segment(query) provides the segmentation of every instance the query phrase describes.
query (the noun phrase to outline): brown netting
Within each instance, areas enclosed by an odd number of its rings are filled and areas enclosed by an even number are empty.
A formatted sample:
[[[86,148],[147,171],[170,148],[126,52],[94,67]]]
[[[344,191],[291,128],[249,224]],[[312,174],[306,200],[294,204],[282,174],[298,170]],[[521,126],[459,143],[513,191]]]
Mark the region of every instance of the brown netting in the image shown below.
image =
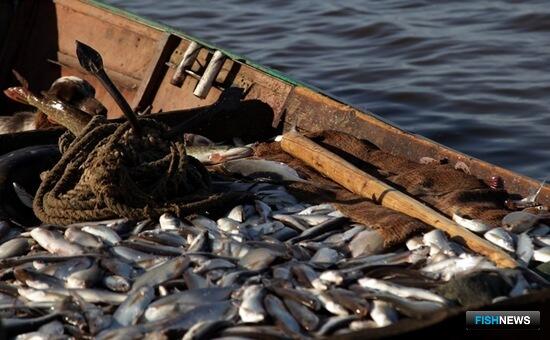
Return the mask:
[[[332,202],[336,208],[356,222],[369,226],[380,231],[385,241],[384,247],[388,248],[400,244],[416,233],[429,229],[426,224],[416,219],[382,206],[350,192],[324,177],[301,161],[284,152],[280,147],[280,143],[263,143],[255,146],[255,155],[262,158],[287,163],[305,177],[309,183],[295,182],[287,186],[287,190],[299,199],[315,204],[326,202]]]
[[[46,173],[35,197],[33,208],[37,217],[45,223],[67,224],[84,221],[101,220],[119,217],[134,219],[154,218],[166,212],[170,212],[180,215],[223,209],[229,204],[247,198],[248,194],[239,192],[227,193],[210,193],[210,176],[202,164],[192,157],[187,156],[182,138],[166,139],[168,128],[163,124],[151,119],[140,119],[142,133],[138,136],[134,134],[128,122],[120,124],[108,123],[106,119],[100,116],[95,116],[75,140],[62,139],[60,143],[63,153],[61,160],[51,170]]]
[[[375,176],[385,180],[391,185],[399,187],[411,195],[425,202],[450,217],[456,212],[469,218],[481,219],[494,226],[500,226],[502,217],[510,211],[505,210],[504,201],[507,197],[506,191],[490,189],[485,183],[474,176],[458,170],[447,164],[420,164],[397,157],[378,149],[374,145],[343,133],[332,131],[318,133],[311,135],[315,140],[327,148],[334,147],[342,150],[338,153],[345,158],[354,157],[348,153],[352,152],[357,160],[354,164],[363,170]],[[373,167],[378,171],[372,172]]]
[[[458,170],[447,164],[422,164],[409,161],[392,155],[379,149],[372,144],[344,133],[333,131],[325,131],[308,135],[316,142],[350,162],[364,171],[394,186],[427,203],[449,217],[454,213],[470,218],[481,219],[495,226],[499,225],[503,216],[509,212],[504,209],[504,201],[508,195],[504,191],[491,189],[484,183],[475,177]],[[382,232],[388,246],[405,241],[409,236],[428,227],[424,223],[405,215],[379,205],[353,194],[320,175],[300,161],[283,152],[278,143],[259,144],[255,149],[256,156],[287,163],[309,178],[314,185],[299,183],[290,184],[289,190],[302,199],[314,202],[330,201],[335,203],[340,210],[354,220],[378,229]]]

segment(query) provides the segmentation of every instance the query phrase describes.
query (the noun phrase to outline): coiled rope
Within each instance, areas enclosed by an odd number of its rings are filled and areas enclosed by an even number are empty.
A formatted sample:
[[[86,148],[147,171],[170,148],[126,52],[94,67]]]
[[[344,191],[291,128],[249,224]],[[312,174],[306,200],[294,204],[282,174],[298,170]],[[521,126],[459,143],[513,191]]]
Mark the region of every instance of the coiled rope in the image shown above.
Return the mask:
[[[60,148],[63,153],[59,162],[42,176],[42,182],[35,196],[33,209],[37,217],[45,223],[63,224],[123,217],[138,220],[148,218],[155,218],[166,212],[182,215],[218,210],[247,198],[248,194],[240,192],[218,193],[210,193],[210,177],[208,172],[200,162],[186,154],[183,138],[177,137],[168,137],[168,127],[157,121],[150,119],[139,119],[141,130],[140,136],[134,134],[129,123],[110,123],[102,116],[95,116],[78,136],[74,137],[69,133],[60,139]]]

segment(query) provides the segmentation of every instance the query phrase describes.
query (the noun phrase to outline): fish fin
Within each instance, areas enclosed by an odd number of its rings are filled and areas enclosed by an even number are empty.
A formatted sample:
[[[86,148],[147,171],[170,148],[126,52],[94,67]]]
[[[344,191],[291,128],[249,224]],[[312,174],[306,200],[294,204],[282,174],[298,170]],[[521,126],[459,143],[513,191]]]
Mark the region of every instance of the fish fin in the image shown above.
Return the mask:
[[[32,209],[33,205],[33,201],[34,199],[31,194],[28,193],[25,189],[15,182],[12,183],[15,192],[21,202],[26,206]]]
[[[548,176],[546,176],[541,183],[539,187],[535,193],[529,198],[533,201],[531,202],[535,202],[542,189],[545,185],[546,182],[548,178]]]
[[[12,72],[19,83],[26,89],[30,88],[29,87],[28,81],[19,73],[14,69],[12,69]]]

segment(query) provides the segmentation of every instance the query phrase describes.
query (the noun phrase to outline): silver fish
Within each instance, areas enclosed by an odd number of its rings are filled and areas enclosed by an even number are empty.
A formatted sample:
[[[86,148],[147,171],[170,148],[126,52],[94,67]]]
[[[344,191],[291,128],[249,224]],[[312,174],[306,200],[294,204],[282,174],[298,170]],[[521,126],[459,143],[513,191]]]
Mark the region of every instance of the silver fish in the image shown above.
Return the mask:
[[[157,230],[145,230],[147,231],[140,232],[138,236],[147,240],[164,245],[175,247],[186,247],[188,244],[185,238],[179,234]]]
[[[419,236],[415,236],[406,241],[406,246],[408,250],[414,250],[424,246],[424,244],[423,237]]]
[[[316,311],[320,310],[322,306],[321,300],[316,296],[316,291],[315,293],[304,289],[294,289],[289,287],[285,287],[279,284],[272,284],[268,287],[276,293],[279,297],[291,299],[300,303]]]
[[[334,300],[339,302],[341,306],[345,308],[349,311],[360,316],[367,316],[370,310],[370,306],[368,302],[362,298],[358,297],[356,293],[345,289],[339,288],[334,288],[327,291],[326,293],[331,296]]]
[[[74,227],[70,227],[65,230],[64,236],[67,240],[73,243],[78,244],[84,247],[99,249],[104,246],[102,240],[96,236],[81,230],[81,229]]]
[[[212,270],[221,269],[227,269],[234,268],[235,264],[227,260],[218,258],[216,259],[212,259],[205,261],[198,266],[195,270],[196,273],[201,274],[205,273]]]
[[[326,247],[319,249],[310,260],[310,262],[315,264],[318,265],[324,265],[329,266],[337,262],[341,257],[341,256],[336,250]]]
[[[187,250],[189,252],[198,252],[204,250],[208,243],[208,233],[207,231],[203,231],[193,238]]]
[[[549,217],[550,215],[546,214],[537,215],[533,214],[523,211],[517,211],[507,214],[502,220],[502,224],[505,229],[511,232],[516,233],[521,233],[527,231],[533,227],[542,219]]]
[[[73,299],[83,312],[85,318],[91,335],[95,335],[104,330],[108,328],[111,324],[113,319],[110,314],[105,315],[101,308],[91,303],[86,302],[79,297],[80,296],[73,295]]]
[[[62,280],[66,280],[72,273],[88,268],[92,265],[92,259],[88,257],[78,257],[80,258],[75,258],[64,261],[53,263],[48,263],[41,268],[37,268],[36,261],[32,264],[39,270],[43,273],[54,276]]]
[[[144,331],[151,331],[155,330],[167,332],[168,331],[182,331],[189,330],[194,325],[200,322],[209,321],[216,321],[225,320],[233,316],[232,310],[234,306],[229,302],[218,302],[216,303],[199,305],[186,312],[177,314],[171,317],[161,320],[143,325]]]
[[[37,331],[26,333],[20,334],[14,339],[19,340],[38,340],[42,339],[46,340],[49,339],[62,338],[64,331],[64,327],[62,323],[56,320],[45,324],[39,327]]]
[[[533,260],[545,263],[550,261],[550,246],[545,246],[545,247],[535,250],[533,256]]]
[[[113,316],[114,320],[121,326],[126,326],[135,324],[139,318],[144,312],[147,307],[154,298],[155,296],[153,287],[143,286],[136,289],[131,292],[122,304],[119,305]]]
[[[235,147],[220,145],[222,146],[191,146],[186,148],[186,152],[191,156],[195,157],[202,163],[208,165],[218,164],[227,161],[251,156],[253,153],[253,149],[245,146],[241,147]]]
[[[279,255],[275,252],[266,248],[256,248],[247,252],[245,256],[240,259],[239,265],[247,269],[252,271],[261,270],[268,268]]]
[[[230,296],[233,290],[232,286],[223,288],[219,287],[210,287],[212,288],[193,289],[175,293],[159,299],[150,304],[145,312],[145,319],[149,321],[159,320],[171,315],[176,311],[182,312],[184,313],[198,306],[213,303],[218,303],[227,300]]]
[[[228,233],[238,234],[239,233],[240,223],[237,221],[230,218],[221,218],[216,221],[220,229],[225,232]]]
[[[242,205],[237,205],[228,213],[227,218],[238,222],[241,223],[245,221],[246,215],[244,209]]]
[[[204,216],[198,216],[192,220],[191,221],[192,224],[200,229],[208,231],[209,234],[211,238],[219,237],[221,236],[218,227],[217,223],[209,218]]]
[[[86,226],[82,227],[83,231],[96,236],[103,240],[107,244],[111,246],[117,245],[121,240],[120,236],[116,232],[110,228],[102,225],[96,225],[92,226]]]
[[[494,269],[495,265],[488,261],[485,257],[479,256],[475,256],[467,254],[467,255],[457,258],[451,258],[426,266],[421,269],[421,272],[426,273],[437,274],[446,282],[456,275],[471,272],[475,270],[488,269]]]
[[[419,300],[423,300],[437,302],[443,304],[447,304],[447,300],[440,296],[427,290],[416,288],[403,286],[385,281],[372,278],[365,277],[357,281],[362,287],[367,289],[395,295],[404,298],[414,298]]]
[[[320,321],[316,314],[311,311],[310,309],[298,302],[289,298],[284,298],[284,303],[287,308],[291,314],[305,330],[310,331],[314,331],[318,328]]]
[[[373,299],[385,301],[389,303],[400,312],[405,315],[412,318],[422,318],[430,316],[447,307],[446,305],[438,302],[421,300],[417,300],[405,298],[389,293],[375,292],[359,287],[351,287],[355,290],[362,296],[368,299]]]
[[[92,303],[98,303],[119,304],[125,300],[127,294],[120,294],[111,292],[106,290],[94,289],[53,289],[41,290],[29,288],[18,288],[18,293],[22,296],[29,300],[39,302],[53,302],[62,301],[73,294],[77,295],[85,301]]]
[[[67,276],[66,282],[66,288],[87,288],[91,287],[100,279],[101,271],[99,267],[95,261],[89,268],[84,269],[74,272]]]
[[[492,227],[484,222],[485,221],[474,219],[469,219],[462,217],[455,213],[454,213],[452,217],[453,221],[454,221],[459,225],[467,229],[476,233],[483,233],[491,229]]]
[[[39,289],[64,288],[64,282],[56,277],[45,274],[26,268],[22,267],[14,268],[14,275],[17,280],[32,288]]]
[[[395,310],[391,306],[388,302],[377,300],[373,300],[373,307],[370,314],[371,317],[375,322],[378,327],[385,327],[390,325],[398,321],[398,316]]]
[[[173,215],[168,213],[165,213],[160,216],[159,220],[160,228],[163,230],[177,230],[181,228],[184,224],[183,223],[180,219]]]
[[[100,263],[101,267],[105,268],[112,273],[125,278],[126,279],[133,279],[136,275],[136,270],[129,264],[114,257],[106,257],[101,259]]]
[[[316,333],[316,335],[325,336],[335,332],[339,329],[345,327],[357,319],[358,316],[352,315],[350,316],[338,316],[330,317],[325,321],[321,327]]]
[[[267,294],[264,300],[264,304],[266,309],[268,313],[275,321],[278,325],[286,331],[292,333],[300,333],[300,327],[298,323],[285,307],[283,303],[280,299],[275,296],[271,294]]]
[[[121,242],[121,245],[154,255],[167,256],[174,256],[183,255],[186,251],[180,247],[175,247],[159,244],[155,242],[139,239],[134,239],[132,240],[126,240]]]
[[[211,284],[205,278],[200,275],[196,274],[192,269],[187,269],[183,274],[183,278],[188,289],[193,290],[193,289],[206,288],[210,287]]]
[[[352,240],[349,244],[349,248],[353,257],[357,257],[367,255],[371,255],[379,253],[384,249],[384,239],[379,231],[373,230],[366,230],[357,234]]]
[[[262,218],[263,222],[268,222],[272,213],[272,210],[269,205],[265,203],[260,200],[255,200],[254,203],[257,212],[260,217]]]
[[[16,256],[24,255],[30,250],[31,244],[27,238],[15,238],[5,242],[0,245],[0,259],[8,258]]]
[[[546,235],[542,236],[538,236],[534,237],[534,243],[538,246],[543,247],[550,246],[550,235]]]
[[[490,230],[484,234],[485,238],[494,244],[510,252],[514,252],[514,241],[511,235],[503,228],[499,227],[500,228],[495,228]]]
[[[344,223],[348,221],[348,219],[343,217],[338,218],[332,218],[320,224],[313,227],[307,229],[300,234],[300,235],[289,240],[292,243],[296,243],[307,239],[311,239],[315,237],[323,234],[337,229],[341,227]]]
[[[307,182],[299,176],[297,172],[286,164],[279,162],[256,159],[241,159],[235,160],[228,161],[223,164],[223,168],[229,173],[236,174],[246,177],[259,178],[269,178],[274,180],[285,181]]]
[[[127,247],[123,246],[115,246],[110,249],[113,254],[129,262],[138,262],[144,260],[150,259],[154,259],[155,256]]]
[[[216,320],[214,321],[202,321],[197,323],[188,330],[182,338],[182,340],[190,340],[211,339],[215,333],[216,333],[221,329],[225,328],[233,324],[226,320]]]
[[[446,255],[451,256],[456,256],[446,236],[440,229],[435,229],[423,235],[423,240],[424,244],[431,247],[435,247],[440,250]]]
[[[528,232],[530,236],[534,237],[541,236],[545,236],[550,233],[550,226],[546,225],[547,224],[539,224],[538,226]]]
[[[326,310],[335,315],[341,316],[345,316],[349,315],[349,313],[347,309],[343,307],[340,303],[340,301],[335,300],[333,297],[326,292],[318,292],[318,295],[317,295],[323,306]]]
[[[294,275],[296,279],[303,287],[310,288],[314,288],[318,290],[325,290],[328,288],[319,278],[319,274],[309,266],[302,264],[296,264],[291,267],[291,270]]]
[[[374,320],[355,320],[357,321],[352,321],[349,325],[349,329],[353,331],[357,331],[367,329],[378,328],[378,326]]]
[[[325,215],[332,212],[336,210],[332,204],[328,203],[325,203],[317,205],[311,206],[299,212],[298,215],[304,215],[321,214],[325,214]]]
[[[308,229],[308,225],[303,221],[291,215],[281,214],[273,214],[273,219],[277,220],[294,229],[300,231],[304,231]]]
[[[310,214],[308,215],[294,215],[294,217],[306,223],[307,225],[312,226],[316,226],[320,224],[333,219],[331,216],[324,214]]]
[[[329,244],[333,244],[338,247],[343,245],[343,243],[347,242],[354,238],[357,234],[365,230],[365,227],[361,225],[356,225],[350,229],[342,233],[337,233],[326,238],[323,242]]]
[[[188,266],[190,261],[187,256],[182,256],[169,260],[162,264],[152,269],[138,277],[134,283],[132,287],[132,292],[139,288],[143,286],[155,286],[164,282],[182,275],[185,270]]]
[[[521,260],[527,266],[531,260],[533,256],[534,250],[533,243],[530,237],[524,232],[518,236],[518,238],[516,250],[516,254],[519,260]]]
[[[45,229],[45,228],[38,227],[31,230],[30,235],[41,247],[45,249],[49,252],[53,254],[70,256],[73,255],[79,255],[84,254],[85,250],[79,245],[70,242],[64,239],[62,235],[58,232]]]
[[[267,291],[260,285],[252,285],[245,288],[242,294],[242,302],[239,308],[239,316],[243,322],[258,323],[264,321],[266,317],[266,313],[263,307],[262,301]]]
[[[129,291],[131,287],[131,283],[125,278],[121,276],[115,275],[108,275],[110,276],[105,276],[103,279],[103,284],[109,289],[115,292],[127,292]]]

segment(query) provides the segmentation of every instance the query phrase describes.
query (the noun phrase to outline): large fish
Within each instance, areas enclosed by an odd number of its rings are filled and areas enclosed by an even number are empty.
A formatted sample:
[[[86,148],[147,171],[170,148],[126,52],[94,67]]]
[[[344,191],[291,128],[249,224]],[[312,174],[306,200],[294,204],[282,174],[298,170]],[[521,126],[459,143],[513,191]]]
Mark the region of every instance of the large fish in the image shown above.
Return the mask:
[[[229,173],[257,179],[265,179],[274,181],[301,182],[307,182],[299,176],[299,174],[292,168],[284,163],[259,159],[238,159],[225,162],[223,165],[223,169]]]
[[[36,108],[47,116],[49,120],[56,122],[64,126],[74,134],[76,134],[84,128],[90,120],[92,115],[82,110],[82,106],[77,107],[66,102],[64,97],[54,91],[44,92],[41,96],[35,94],[29,89],[28,82],[20,75],[14,71],[16,77],[22,86],[9,88],[4,91],[5,95],[15,101],[32,106]],[[97,100],[93,99],[97,103],[96,107],[98,108],[97,112],[92,108],[92,113],[105,114],[105,109]],[[88,84],[91,87],[90,94],[86,96],[92,98],[96,91]],[[71,80],[65,79],[57,84],[62,84]]]
[[[44,171],[48,170],[56,164],[60,157],[60,153],[56,145],[38,145],[19,149],[0,156],[0,219],[12,220],[19,224],[27,226],[36,225],[38,221],[29,207],[20,200],[15,190],[13,183],[16,183],[32,195],[37,189],[40,183],[40,174]]]

